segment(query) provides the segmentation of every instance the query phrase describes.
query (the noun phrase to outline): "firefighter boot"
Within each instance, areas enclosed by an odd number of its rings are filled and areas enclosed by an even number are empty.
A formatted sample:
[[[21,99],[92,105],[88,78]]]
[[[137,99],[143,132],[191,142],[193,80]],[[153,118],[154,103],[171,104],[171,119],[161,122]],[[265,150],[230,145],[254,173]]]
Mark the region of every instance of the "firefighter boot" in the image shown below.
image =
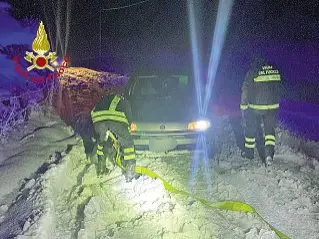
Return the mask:
[[[125,177],[127,182],[131,182],[132,180],[135,176],[135,172],[136,160],[126,160],[128,161],[124,161],[126,170],[125,173]]]
[[[274,147],[267,146],[265,151],[266,157],[265,162],[266,166],[271,166],[273,163],[274,151]]]
[[[271,166],[273,163],[273,158],[272,158],[269,156],[267,156],[265,160],[265,163],[267,167]]]
[[[241,152],[241,156],[243,157],[251,160],[254,159],[254,149],[248,148],[245,149],[245,150]]]

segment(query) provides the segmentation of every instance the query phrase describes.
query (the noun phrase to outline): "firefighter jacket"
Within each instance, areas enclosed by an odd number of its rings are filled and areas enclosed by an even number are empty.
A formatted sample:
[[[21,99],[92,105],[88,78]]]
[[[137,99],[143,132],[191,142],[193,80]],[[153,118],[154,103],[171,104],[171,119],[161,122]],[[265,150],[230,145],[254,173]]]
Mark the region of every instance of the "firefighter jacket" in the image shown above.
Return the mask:
[[[243,110],[250,108],[260,111],[261,110],[271,110],[279,108],[279,104],[281,89],[281,85],[282,75],[277,68],[269,64],[265,63],[255,67],[248,72],[242,86],[241,93],[241,100],[240,109]]]
[[[125,113],[127,109],[127,107],[126,103],[123,98],[119,95],[111,95],[107,96],[104,96],[91,112],[91,115],[93,123],[95,123],[103,121],[114,121],[129,124],[129,121]]]

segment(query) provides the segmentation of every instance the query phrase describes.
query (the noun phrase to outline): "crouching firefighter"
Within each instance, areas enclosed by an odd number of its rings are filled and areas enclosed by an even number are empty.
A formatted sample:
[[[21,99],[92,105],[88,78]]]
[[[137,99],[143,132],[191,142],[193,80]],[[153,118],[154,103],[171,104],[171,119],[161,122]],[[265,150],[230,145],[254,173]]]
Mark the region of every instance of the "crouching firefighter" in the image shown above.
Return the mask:
[[[129,125],[130,125],[125,113],[127,109],[126,105],[123,98],[119,95],[105,95],[101,100],[95,107],[92,111],[91,115],[97,137],[97,155],[98,159],[97,172],[99,175],[104,173],[109,169],[106,169],[106,158],[111,156],[113,151],[112,144],[108,138],[107,132],[108,130],[115,134],[121,146],[124,156],[123,155],[124,162],[122,162],[125,168],[126,168],[125,172],[126,180],[131,181],[135,175],[134,171],[135,171],[136,162],[135,155],[134,143],[129,131],[130,131]]]
[[[240,109],[241,109],[243,118],[245,135],[245,147],[241,155],[252,160],[254,157],[254,149],[256,145],[256,131],[258,128],[262,129],[262,126],[256,124],[263,124],[263,133],[264,143],[262,161],[268,166],[272,164],[275,151],[275,142],[276,144],[275,130],[277,113],[279,108],[280,93],[282,76],[278,69],[274,66],[269,64],[263,59],[255,59],[250,70],[247,74],[242,86],[241,100]]]

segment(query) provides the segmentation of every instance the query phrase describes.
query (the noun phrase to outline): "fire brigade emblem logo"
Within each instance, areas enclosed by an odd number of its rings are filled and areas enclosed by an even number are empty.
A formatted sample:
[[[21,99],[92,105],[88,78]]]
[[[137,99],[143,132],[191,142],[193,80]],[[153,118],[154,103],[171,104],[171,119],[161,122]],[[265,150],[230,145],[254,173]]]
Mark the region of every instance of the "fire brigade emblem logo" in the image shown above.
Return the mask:
[[[30,71],[34,69],[34,68],[39,69],[43,69],[47,68],[53,72],[54,68],[49,64],[57,59],[58,58],[54,55],[56,54],[55,52],[51,52],[50,51],[48,55],[44,55],[50,50],[50,46],[44,26],[42,21],[41,21],[37,31],[37,33],[36,37],[33,42],[32,47],[33,51],[38,54],[34,56],[33,52],[26,52],[26,57],[25,55],[24,59],[29,62],[33,64],[27,68],[27,71]]]

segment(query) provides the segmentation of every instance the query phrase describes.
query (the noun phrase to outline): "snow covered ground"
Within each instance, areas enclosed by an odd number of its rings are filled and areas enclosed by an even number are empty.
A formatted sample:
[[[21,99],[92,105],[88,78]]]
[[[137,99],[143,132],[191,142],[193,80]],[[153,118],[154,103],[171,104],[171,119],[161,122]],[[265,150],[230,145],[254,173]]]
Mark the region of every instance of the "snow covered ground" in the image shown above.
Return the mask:
[[[1,148],[1,167],[0,238],[81,238],[221,238],[270,239],[279,237],[256,215],[208,208],[191,198],[167,193],[159,180],[152,180],[144,176],[126,184],[118,168],[102,179],[96,179],[94,167],[89,165],[84,153],[83,147],[59,119],[53,118],[39,117],[35,115],[29,123],[28,127],[16,133],[9,143]],[[219,159],[219,166],[212,160],[208,175],[201,162],[195,177],[190,177],[194,153],[187,151],[174,152],[167,154],[156,154],[149,152],[138,152],[138,164],[149,167],[179,189],[189,191],[189,185],[193,186],[193,193],[212,201],[229,200],[238,200],[246,202],[256,208],[264,219],[291,238],[302,239],[319,239],[319,166],[318,161],[295,151],[287,146],[292,138],[285,132],[279,132],[278,148],[273,169],[266,171],[256,160],[251,162],[241,158],[230,131],[230,126],[226,124],[220,127],[223,137],[218,138],[222,151],[215,156]],[[20,140],[27,132],[32,133]],[[313,143],[315,148],[319,143]]]
[[[167,193],[160,181],[143,177],[126,184],[120,170],[116,169],[102,179],[97,179],[93,166],[88,164],[81,142],[57,116],[33,114],[26,127],[22,127],[13,132],[8,142],[0,147],[0,239],[21,238],[57,239],[78,238],[130,238],[180,238],[267,239],[278,238],[268,225],[255,215],[208,208],[191,198]],[[201,160],[194,178],[192,172],[194,157],[192,152],[186,151],[174,152],[167,154],[156,154],[148,152],[139,152],[137,164],[149,167],[179,189],[188,191],[191,184],[193,194],[213,201],[228,200],[238,200],[246,202],[255,207],[264,219],[290,237],[298,239],[319,239],[319,144],[298,139],[280,131],[274,168],[267,171],[256,161],[243,160],[236,148],[229,125],[220,125],[219,144],[221,150],[208,168],[204,168]],[[94,97],[105,93],[102,86],[111,88],[116,85],[96,84],[98,77],[102,80],[117,78],[122,82],[123,77],[99,73],[84,68],[68,69],[61,79],[63,86],[69,87],[65,95],[74,97],[78,107],[71,113],[77,113],[78,108],[84,110],[83,106],[89,106],[85,100],[94,105]],[[0,45],[31,43],[36,33],[31,27],[23,28],[4,11],[0,12],[5,27],[0,33]],[[26,82],[13,70],[14,62],[1,54],[0,77],[1,85],[9,87]],[[302,125],[309,123],[308,118],[296,113],[295,103],[292,111],[288,118],[297,118]],[[117,81],[108,81],[107,83],[122,85]],[[309,130],[315,133],[317,124]],[[69,112],[70,108],[65,107],[65,112]],[[84,75],[83,82],[79,80]],[[67,100],[61,96],[61,101]],[[2,11],[4,5],[0,5]]]

